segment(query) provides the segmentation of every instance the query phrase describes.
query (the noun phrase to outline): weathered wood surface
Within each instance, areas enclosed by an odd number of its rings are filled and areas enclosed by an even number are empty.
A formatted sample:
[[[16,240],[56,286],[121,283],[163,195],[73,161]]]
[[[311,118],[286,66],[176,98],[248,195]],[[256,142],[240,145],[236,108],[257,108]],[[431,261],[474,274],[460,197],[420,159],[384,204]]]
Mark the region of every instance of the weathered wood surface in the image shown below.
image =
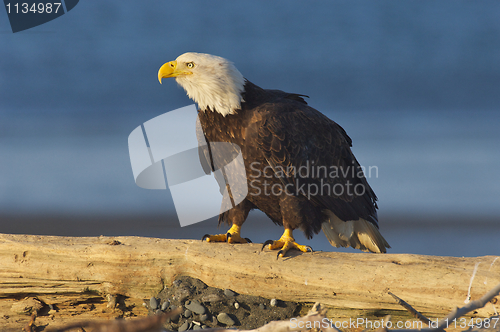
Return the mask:
[[[443,257],[402,254],[382,254],[319,252],[303,254],[293,253],[283,259],[276,259],[276,251],[260,250],[262,244],[234,245],[223,243],[208,243],[197,240],[176,240],[134,237],[90,237],[86,238],[0,234],[0,300],[19,299],[30,294],[57,303],[57,298],[92,290],[105,294],[121,294],[132,298],[145,299],[154,295],[180,275],[187,275],[201,279],[210,286],[232,289],[236,292],[286,300],[316,302],[343,308],[384,309],[402,309],[386,291],[391,291],[421,311],[442,314],[449,312],[454,307],[463,305],[470,291],[470,299],[477,299],[500,282],[500,260],[495,256],[467,258]],[[495,308],[490,304],[477,314],[485,316],[493,314]]]

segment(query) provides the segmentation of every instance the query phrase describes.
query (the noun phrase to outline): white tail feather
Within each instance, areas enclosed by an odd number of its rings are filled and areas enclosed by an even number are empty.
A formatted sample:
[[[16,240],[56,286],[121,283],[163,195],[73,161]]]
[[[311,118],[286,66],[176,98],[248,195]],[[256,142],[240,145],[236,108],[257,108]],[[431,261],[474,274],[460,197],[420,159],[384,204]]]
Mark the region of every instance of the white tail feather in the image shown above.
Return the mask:
[[[331,244],[336,247],[351,247],[365,251],[369,251],[377,253],[386,253],[386,248],[390,248],[390,246],[380,233],[376,226],[369,222],[361,218],[357,220],[343,221],[330,211],[326,210],[328,218],[322,225],[322,229]]]

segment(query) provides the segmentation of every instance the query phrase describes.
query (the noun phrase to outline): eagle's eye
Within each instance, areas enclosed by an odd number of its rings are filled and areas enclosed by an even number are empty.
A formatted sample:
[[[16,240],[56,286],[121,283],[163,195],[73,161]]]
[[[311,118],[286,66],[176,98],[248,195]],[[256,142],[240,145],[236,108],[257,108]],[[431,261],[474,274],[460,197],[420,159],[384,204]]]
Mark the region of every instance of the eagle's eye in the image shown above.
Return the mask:
[[[194,67],[194,63],[192,62],[190,62],[186,64],[187,67],[191,69],[192,68]]]

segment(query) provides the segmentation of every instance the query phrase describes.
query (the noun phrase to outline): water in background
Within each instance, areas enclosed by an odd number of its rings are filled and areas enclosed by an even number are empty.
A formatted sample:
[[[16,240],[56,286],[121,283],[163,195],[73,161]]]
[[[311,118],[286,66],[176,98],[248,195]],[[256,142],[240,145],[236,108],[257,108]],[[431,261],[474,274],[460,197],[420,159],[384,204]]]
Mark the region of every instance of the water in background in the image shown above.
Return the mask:
[[[128,154],[127,136],[135,127],[164,112],[192,104],[172,79],[159,85],[155,74],[161,65],[187,51],[207,52],[230,58],[248,79],[265,88],[276,88],[310,95],[309,103],[343,126],[354,141],[353,151],[362,165],[377,167],[369,180],[380,200],[381,227],[396,252],[466,256],[500,253],[499,229],[500,195],[499,155],[500,91],[500,4],[496,2],[407,1],[315,2],[257,2],[239,3],[213,2],[123,1],[101,1],[94,3],[81,2],[67,15],[41,26],[16,34],[11,34],[6,14],[0,10],[0,215],[165,215],[165,225],[135,224],[111,229],[102,222],[91,226],[93,234],[131,234],[168,237],[194,237],[216,231],[214,220],[180,230],[172,215],[173,205],[169,192],[139,189],[133,181]],[[70,221],[35,231],[32,224],[18,219],[15,228],[0,219],[0,232],[46,233],[79,235],[85,233],[85,228]],[[261,226],[274,237],[279,237],[281,229],[268,222]],[[331,250],[323,235],[315,238],[316,249]],[[260,231],[248,230],[255,241],[268,239]]]

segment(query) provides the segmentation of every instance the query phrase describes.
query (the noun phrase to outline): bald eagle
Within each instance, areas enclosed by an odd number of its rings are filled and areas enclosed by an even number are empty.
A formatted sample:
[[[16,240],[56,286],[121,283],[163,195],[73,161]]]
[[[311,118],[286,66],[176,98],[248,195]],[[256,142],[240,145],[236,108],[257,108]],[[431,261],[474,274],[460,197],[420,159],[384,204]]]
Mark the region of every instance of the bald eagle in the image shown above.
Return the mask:
[[[365,251],[380,253],[391,247],[379,232],[378,225],[376,195],[367,182],[362,169],[351,150],[352,141],[341,126],[307,104],[303,95],[275,90],[263,89],[247,80],[243,76],[230,61],[218,56],[191,52],[180,55],[175,61],[166,62],[158,71],[159,82],[164,78],[175,77],[176,81],[199,106],[198,115],[206,142],[227,142],[235,144],[241,148],[248,182],[248,194],[243,201],[231,209],[219,215],[219,223],[226,222],[232,226],[226,234],[207,235],[203,238],[209,242],[245,243],[250,240],[241,237],[241,227],[252,209],[262,210],[274,223],[284,227],[284,233],[278,241],[265,241],[270,250],[279,249],[277,257],[283,257],[290,248],[305,252],[313,250],[309,247],[295,243],[292,232],[298,228],[302,229],[308,239],[323,230],[332,246],[352,247]],[[208,172],[215,170],[209,161],[211,151],[206,149],[199,154],[203,164],[210,166]]]

